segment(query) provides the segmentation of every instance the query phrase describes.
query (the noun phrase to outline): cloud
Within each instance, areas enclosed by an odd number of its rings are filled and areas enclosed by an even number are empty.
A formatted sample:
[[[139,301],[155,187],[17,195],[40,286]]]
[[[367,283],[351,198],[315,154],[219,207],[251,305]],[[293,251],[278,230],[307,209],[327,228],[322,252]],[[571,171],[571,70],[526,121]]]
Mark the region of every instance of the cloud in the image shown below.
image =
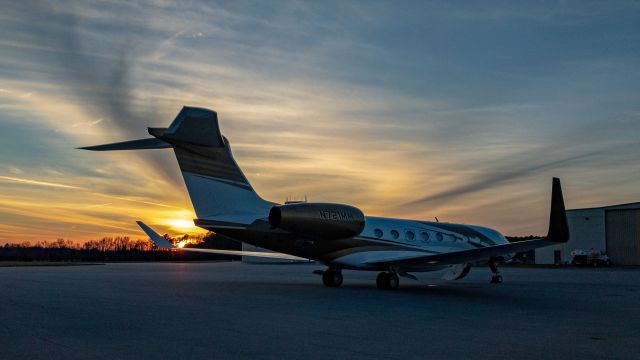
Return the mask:
[[[640,195],[632,186],[637,147],[627,147],[624,166],[618,146],[639,132],[637,54],[630,52],[627,44],[638,43],[633,7],[624,12],[605,6],[591,6],[582,14],[574,14],[575,5],[552,10],[536,5],[517,5],[479,10],[476,6],[416,3],[401,7],[378,3],[326,3],[284,2],[276,8],[241,3],[72,1],[60,2],[29,1],[8,3],[0,14],[1,80],[0,162],[19,166],[30,178],[81,187],[87,191],[68,191],[25,183],[0,189],[0,195],[20,190],[24,203],[42,204],[49,213],[57,203],[65,204],[66,216],[91,210],[81,229],[96,229],[87,223],[107,219],[133,232],[128,222],[140,215],[158,220],[175,216],[167,212],[191,207],[171,151],[90,153],[70,150],[75,147],[145,137],[145,126],[167,126],[182,105],[204,106],[218,111],[221,128],[230,141],[239,164],[264,198],[280,201],[293,194],[308,194],[310,199],[352,203],[374,216],[427,216],[484,222],[497,215],[508,230],[522,231],[538,226],[521,209],[538,209],[531,199],[520,199],[508,191],[527,187],[532,198],[542,198],[542,178],[558,172],[576,182],[581,194],[576,201],[588,203]],[[97,198],[114,204],[88,208]],[[395,204],[415,203],[400,213]],[[616,173],[615,186],[610,183],[607,172]]]
[[[98,115],[99,119],[88,122],[71,124],[71,128],[83,125],[92,126],[102,122],[105,117],[109,125],[126,138],[139,137],[146,126],[157,117],[157,113],[138,99],[134,91],[135,83],[132,72],[136,64],[136,45],[139,35],[128,27],[123,27],[123,40],[106,42],[106,48],[95,49],[91,44],[97,42],[96,35],[85,27],[85,21],[73,6],[57,6],[53,3],[42,1],[36,1],[32,3],[14,4],[7,10],[15,12],[15,16],[27,19],[33,25],[26,29],[26,35],[35,43],[46,48],[54,48],[55,52],[49,57],[47,66],[53,68],[48,73],[52,81],[61,81],[63,89],[81,100],[80,105],[86,113]],[[169,182],[175,185],[179,178],[175,169],[150,152],[133,155],[141,157],[153,164],[152,171],[157,171]],[[114,9],[116,17],[136,21],[136,8],[124,6]]]
[[[76,123],[70,126],[73,128],[81,126],[85,126],[89,127],[94,126],[104,121],[104,119],[102,118],[101,118],[91,121],[82,122]]]
[[[19,175],[24,173],[24,171],[19,168],[18,168],[14,166],[8,166],[8,171],[12,174],[14,174]]]

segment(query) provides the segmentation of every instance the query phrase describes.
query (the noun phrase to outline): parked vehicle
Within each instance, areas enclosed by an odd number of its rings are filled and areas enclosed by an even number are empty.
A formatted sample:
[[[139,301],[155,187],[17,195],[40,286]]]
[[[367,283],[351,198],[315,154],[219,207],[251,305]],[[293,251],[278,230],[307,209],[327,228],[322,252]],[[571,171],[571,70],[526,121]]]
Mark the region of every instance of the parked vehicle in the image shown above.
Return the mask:
[[[576,249],[571,252],[572,258],[571,264],[578,266],[589,266],[593,267],[604,266],[611,266],[611,262],[608,256],[602,251],[591,249]]]

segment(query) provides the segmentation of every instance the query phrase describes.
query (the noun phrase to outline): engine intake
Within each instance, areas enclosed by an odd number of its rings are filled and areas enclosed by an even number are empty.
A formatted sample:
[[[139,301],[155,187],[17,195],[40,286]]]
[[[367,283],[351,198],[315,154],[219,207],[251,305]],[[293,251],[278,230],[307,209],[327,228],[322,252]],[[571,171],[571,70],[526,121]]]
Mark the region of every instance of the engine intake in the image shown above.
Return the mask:
[[[361,233],[365,225],[365,217],[361,210],[352,206],[342,204],[322,203],[297,203],[278,206],[274,206],[270,211],[269,216],[269,223],[274,227],[311,237],[326,239],[336,239],[352,237]]]

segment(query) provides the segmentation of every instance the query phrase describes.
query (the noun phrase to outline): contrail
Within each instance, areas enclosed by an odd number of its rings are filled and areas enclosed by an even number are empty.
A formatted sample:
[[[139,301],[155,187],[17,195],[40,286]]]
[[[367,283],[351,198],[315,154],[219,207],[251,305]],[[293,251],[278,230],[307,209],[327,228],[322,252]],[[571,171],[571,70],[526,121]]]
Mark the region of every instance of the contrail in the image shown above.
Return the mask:
[[[42,181],[20,178],[10,177],[4,176],[0,176],[0,180],[9,181],[38,186],[53,187],[59,188],[78,189],[83,189],[83,188],[75,186],[56,183]]]
[[[57,183],[14,177],[0,176],[0,181],[9,181],[24,184],[36,186],[50,187],[72,189],[87,191],[90,191],[85,188],[76,186]],[[131,198],[100,193],[95,192],[91,192],[92,195],[94,195],[126,201],[131,202],[162,207],[170,208],[181,209],[180,207],[149,201]],[[103,204],[99,206],[107,205],[108,204]]]
[[[92,194],[94,195],[106,197],[125,201],[134,202],[142,204],[150,205],[169,208],[182,209],[179,207],[154,202],[142,200],[125,197],[98,193],[93,192]]]
[[[502,163],[498,166],[492,169],[485,169],[485,175],[481,175],[479,179],[461,186],[417,199],[401,205],[404,207],[414,207],[441,202],[446,200],[450,200],[468,194],[497,187],[507,182],[517,179],[529,176],[540,171],[554,169],[566,164],[598,154],[599,150],[545,161],[539,161],[550,154],[542,152],[527,155],[523,157],[515,157],[506,163]]]
[[[510,181],[533,175],[542,171],[556,169],[590,157],[594,157],[608,152],[617,153],[628,152],[631,146],[637,146],[637,140],[610,142],[603,142],[602,138],[615,132],[631,130],[633,126],[623,119],[615,119],[605,123],[597,122],[584,124],[577,128],[556,135],[553,141],[548,141],[554,145],[544,145],[540,148],[517,153],[495,160],[492,165],[481,169],[481,174],[475,177],[471,182],[414,200],[401,205],[398,208],[414,208],[427,205],[432,205],[455,199],[461,196],[498,187]]]

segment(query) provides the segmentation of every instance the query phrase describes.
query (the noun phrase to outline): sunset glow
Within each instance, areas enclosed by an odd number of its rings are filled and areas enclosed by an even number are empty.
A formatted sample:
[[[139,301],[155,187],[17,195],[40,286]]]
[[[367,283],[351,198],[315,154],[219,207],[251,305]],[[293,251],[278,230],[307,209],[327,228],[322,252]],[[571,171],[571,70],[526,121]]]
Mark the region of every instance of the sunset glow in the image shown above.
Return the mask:
[[[195,226],[192,220],[180,219],[169,219],[171,220],[166,220],[166,225],[168,225],[170,229],[171,229],[177,232],[189,233],[197,231],[201,228],[199,228]]]
[[[222,133],[229,139],[236,160],[260,196],[278,203],[295,194],[307,194],[309,201],[350,203],[370,215],[482,224],[513,235],[541,234],[546,227],[550,177],[562,176],[568,208],[640,201],[637,135],[640,131],[640,74],[635,70],[640,60],[628,45],[640,43],[632,10],[604,5],[578,11],[569,5],[505,5],[499,9],[451,8],[441,3],[410,11],[401,6],[375,2],[341,4],[283,3],[280,11],[266,13],[246,4],[193,4],[190,11],[169,4],[104,2],[97,11],[90,2],[72,1],[59,5],[22,6],[8,2],[1,13],[0,136],[0,243],[63,239],[81,242],[107,236],[146,237],[134,223],[139,219],[171,235],[205,232],[192,224],[195,216],[172,150],[96,153],[81,151],[77,147],[146,137],[146,127],[167,126],[184,104],[217,110]],[[551,30],[565,34],[560,37],[547,36]]]

